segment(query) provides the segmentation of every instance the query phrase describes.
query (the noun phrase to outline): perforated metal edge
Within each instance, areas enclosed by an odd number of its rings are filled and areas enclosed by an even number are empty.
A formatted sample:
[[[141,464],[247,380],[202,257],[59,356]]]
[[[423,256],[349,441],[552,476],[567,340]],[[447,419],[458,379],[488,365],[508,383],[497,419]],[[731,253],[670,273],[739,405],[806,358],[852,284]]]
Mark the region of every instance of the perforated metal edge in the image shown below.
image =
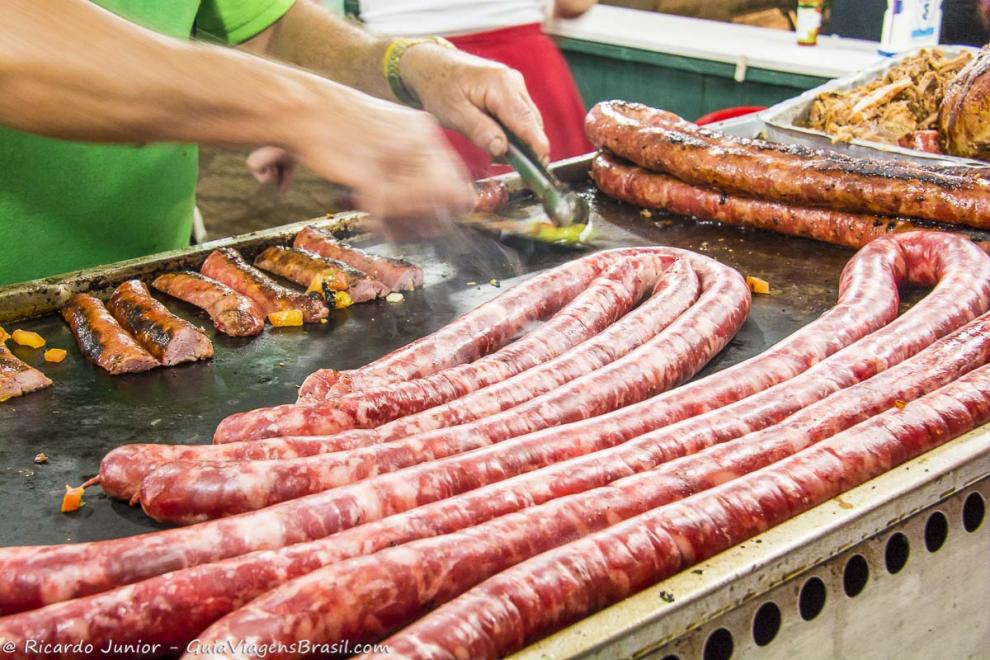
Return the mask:
[[[982,658],[990,644],[990,618],[986,617],[986,591],[990,584],[990,528],[985,505],[990,495],[990,478],[986,478],[843,552],[671,642],[637,656],[645,659],[684,660],[743,658],[766,660],[802,658]],[[926,525],[937,511],[945,517],[947,532],[943,545],[935,549],[926,548]],[[802,614],[803,589],[816,581],[825,597],[817,614],[814,607]],[[965,529],[963,511],[970,499],[982,503],[982,523],[974,530]],[[808,596],[806,604],[810,606],[817,599]]]

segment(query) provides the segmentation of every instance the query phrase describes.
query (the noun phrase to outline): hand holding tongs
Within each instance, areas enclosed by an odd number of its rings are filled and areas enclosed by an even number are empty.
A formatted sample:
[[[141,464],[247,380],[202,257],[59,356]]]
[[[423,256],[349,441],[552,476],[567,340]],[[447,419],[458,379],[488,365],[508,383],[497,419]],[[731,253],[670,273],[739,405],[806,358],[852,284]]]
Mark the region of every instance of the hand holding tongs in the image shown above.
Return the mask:
[[[508,149],[504,158],[518,173],[526,186],[541,203],[549,218],[558,226],[566,226],[587,222],[589,215],[588,201],[568,189],[544,166],[534,152],[517,136],[503,125],[502,127],[508,139]]]

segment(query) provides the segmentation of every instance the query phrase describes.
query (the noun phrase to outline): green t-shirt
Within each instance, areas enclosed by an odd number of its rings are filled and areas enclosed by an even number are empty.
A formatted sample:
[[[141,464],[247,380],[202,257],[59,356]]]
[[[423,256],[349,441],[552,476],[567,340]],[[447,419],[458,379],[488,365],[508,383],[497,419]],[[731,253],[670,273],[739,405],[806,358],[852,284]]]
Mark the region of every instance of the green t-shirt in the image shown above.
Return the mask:
[[[56,274],[186,246],[191,229],[198,164],[197,148],[193,145],[165,144],[134,146],[80,143],[43,137],[0,127],[0,285]],[[167,35],[236,44],[252,38],[282,17],[295,0],[94,0],[98,4],[138,24]]]

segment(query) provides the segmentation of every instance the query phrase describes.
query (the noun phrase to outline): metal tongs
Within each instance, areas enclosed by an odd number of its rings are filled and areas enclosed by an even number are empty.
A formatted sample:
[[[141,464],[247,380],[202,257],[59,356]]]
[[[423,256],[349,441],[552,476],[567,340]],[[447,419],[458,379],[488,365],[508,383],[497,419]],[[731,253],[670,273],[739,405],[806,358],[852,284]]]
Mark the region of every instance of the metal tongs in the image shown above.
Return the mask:
[[[517,136],[502,125],[508,140],[508,148],[505,160],[516,170],[527,187],[541,203],[551,221],[558,227],[566,227],[576,224],[583,224],[588,221],[590,214],[588,201],[574,192],[567,189],[542,163],[532,150]]]

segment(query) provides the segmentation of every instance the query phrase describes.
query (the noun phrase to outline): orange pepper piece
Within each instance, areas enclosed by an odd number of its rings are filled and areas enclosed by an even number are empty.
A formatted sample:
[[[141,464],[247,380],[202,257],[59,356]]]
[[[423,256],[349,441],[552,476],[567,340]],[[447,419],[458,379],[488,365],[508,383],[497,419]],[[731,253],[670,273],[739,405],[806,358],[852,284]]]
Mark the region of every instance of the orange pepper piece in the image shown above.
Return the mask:
[[[16,344],[23,346],[28,346],[32,348],[40,348],[45,345],[45,341],[38,333],[16,329],[11,336],[11,337]]]
[[[45,361],[49,362],[58,363],[62,362],[67,357],[67,352],[65,349],[55,348],[50,348],[44,352],[43,356]]]
[[[340,291],[347,288],[347,283],[338,278],[336,272],[332,269],[328,269],[314,275],[306,291],[307,293],[314,292],[319,294],[326,299],[328,291]]]
[[[316,273],[313,277],[306,291],[308,293],[317,293],[321,295],[325,295],[323,289],[323,273]]]
[[[66,485],[66,491],[63,497],[61,505],[61,513],[69,512],[77,510],[84,505],[83,499],[84,489],[82,486],[78,487],[73,487]]]
[[[765,280],[751,276],[746,276],[746,282],[752,292],[758,294],[770,294],[770,284]]]

